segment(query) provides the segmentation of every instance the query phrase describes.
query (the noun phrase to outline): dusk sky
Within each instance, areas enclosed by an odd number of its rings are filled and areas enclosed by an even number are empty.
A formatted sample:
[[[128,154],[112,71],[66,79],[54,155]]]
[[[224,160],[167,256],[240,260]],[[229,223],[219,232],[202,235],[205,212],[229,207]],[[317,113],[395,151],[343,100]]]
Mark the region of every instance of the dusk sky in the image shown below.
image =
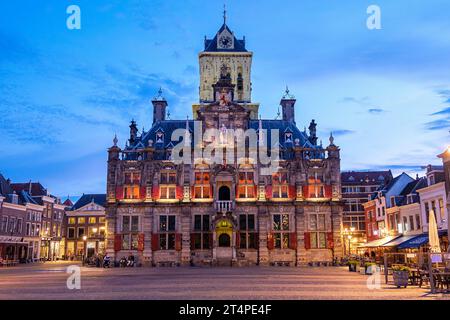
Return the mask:
[[[212,39],[222,24],[223,1],[175,1],[63,0],[2,1],[0,11],[0,173],[15,182],[40,181],[52,193],[61,197],[105,192],[107,148],[111,146],[115,132],[122,147],[129,135],[129,122],[133,117],[140,127],[150,128],[152,121],[151,101],[161,86],[168,102],[172,120],[192,117],[191,105],[198,101],[198,54],[203,48],[204,35]],[[335,143],[341,147],[342,169],[393,169],[394,173],[406,172],[414,176],[426,164],[441,164],[436,156],[449,145],[450,108],[450,0],[353,0],[229,1],[227,5],[227,24],[239,39],[245,36],[247,48],[254,52],[252,75],[252,101],[261,103],[260,112],[263,118],[274,119],[286,84],[297,99],[296,122],[301,129],[315,118],[320,138],[327,144],[330,131],[334,131]],[[372,4],[380,5],[382,30],[370,30],[366,27],[367,7]],[[71,3],[81,7],[81,30],[68,30],[66,9]]]

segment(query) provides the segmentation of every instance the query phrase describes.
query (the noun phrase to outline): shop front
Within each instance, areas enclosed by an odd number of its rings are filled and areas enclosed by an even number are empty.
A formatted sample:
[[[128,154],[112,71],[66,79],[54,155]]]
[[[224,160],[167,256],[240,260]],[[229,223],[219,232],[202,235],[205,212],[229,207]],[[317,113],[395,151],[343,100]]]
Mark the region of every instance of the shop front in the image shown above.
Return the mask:
[[[0,256],[1,260],[8,261],[13,261],[19,263],[26,263],[27,259],[28,251],[28,243],[23,241],[23,238],[18,237],[14,237],[2,236],[0,239]]]

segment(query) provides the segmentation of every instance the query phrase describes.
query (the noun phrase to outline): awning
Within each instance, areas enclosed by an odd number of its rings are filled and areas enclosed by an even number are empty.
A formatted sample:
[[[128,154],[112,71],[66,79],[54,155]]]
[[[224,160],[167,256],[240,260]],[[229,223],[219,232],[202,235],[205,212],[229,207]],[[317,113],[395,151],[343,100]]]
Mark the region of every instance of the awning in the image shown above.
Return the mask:
[[[427,244],[429,240],[429,236],[428,233],[423,233],[423,234],[416,236],[409,240],[402,243],[398,246],[398,250],[399,249],[418,248],[423,245]],[[447,234],[447,230],[439,230],[438,232],[439,236],[442,236]]]
[[[380,247],[402,236],[400,235],[396,235],[398,236],[388,236],[381,239],[378,239],[365,244],[359,247],[360,248],[373,248]]]
[[[400,237],[383,245],[383,247],[395,247],[412,239],[416,238],[416,235],[404,235]]]

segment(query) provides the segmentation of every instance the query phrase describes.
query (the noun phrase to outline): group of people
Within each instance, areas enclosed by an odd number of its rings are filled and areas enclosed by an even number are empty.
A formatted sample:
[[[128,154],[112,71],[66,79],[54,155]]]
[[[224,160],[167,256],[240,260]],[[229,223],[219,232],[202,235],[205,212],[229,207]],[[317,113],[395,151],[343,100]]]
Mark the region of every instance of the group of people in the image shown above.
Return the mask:
[[[99,268],[101,267],[106,268],[108,268],[112,266],[111,264],[111,260],[110,256],[106,253],[102,258],[98,253],[93,256],[85,260],[85,264],[95,266]],[[121,267],[132,267],[136,266],[136,261],[134,256],[131,252],[128,257],[122,257],[119,261],[118,265]]]

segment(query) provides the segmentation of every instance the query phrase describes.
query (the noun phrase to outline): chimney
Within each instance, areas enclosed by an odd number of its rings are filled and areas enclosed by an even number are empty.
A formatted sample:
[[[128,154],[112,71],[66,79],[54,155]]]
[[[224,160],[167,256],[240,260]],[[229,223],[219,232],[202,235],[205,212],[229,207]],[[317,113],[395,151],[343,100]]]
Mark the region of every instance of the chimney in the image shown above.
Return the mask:
[[[295,108],[294,108],[296,101],[295,97],[289,93],[289,90],[287,86],[285,92],[285,93],[281,99],[280,104],[282,108],[282,118],[283,120],[291,122],[295,124]]]
[[[153,124],[160,121],[164,121],[166,118],[166,109],[168,105],[167,101],[165,99],[162,95],[162,89],[160,88],[158,92],[158,95],[152,100],[153,108]]]

